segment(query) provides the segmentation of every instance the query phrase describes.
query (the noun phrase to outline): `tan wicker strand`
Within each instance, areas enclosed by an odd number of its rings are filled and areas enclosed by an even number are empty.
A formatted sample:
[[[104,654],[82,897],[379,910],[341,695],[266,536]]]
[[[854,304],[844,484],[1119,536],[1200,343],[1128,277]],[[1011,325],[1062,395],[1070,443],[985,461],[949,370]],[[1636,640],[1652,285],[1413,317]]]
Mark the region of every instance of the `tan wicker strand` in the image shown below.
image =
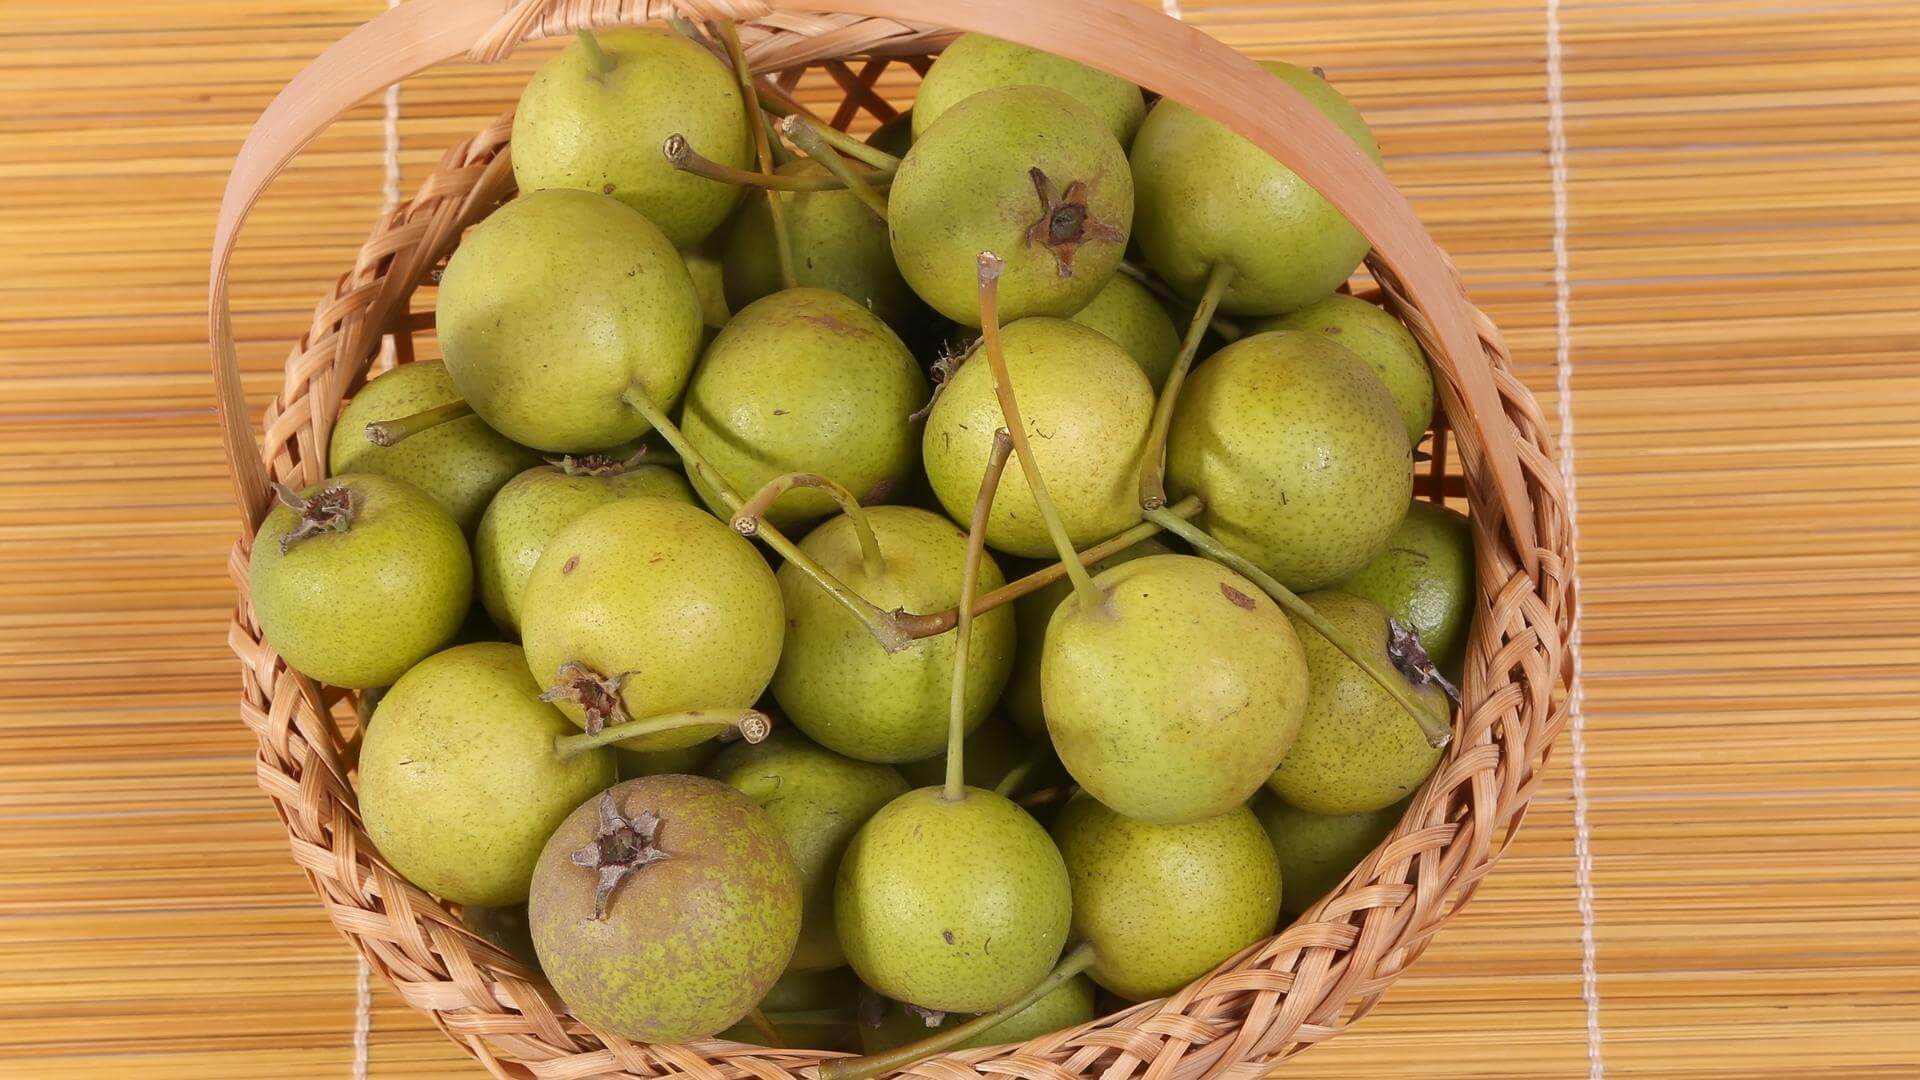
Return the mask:
[[[1459,386],[1442,379],[1443,421],[1470,500],[1481,582],[1454,744],[1393,834],[1338,888],[1275,938],[1247,950],[1180,993],[1012,1048],[966,1051],[915,1064],[904,1074],[936,1080],[985,1075],[1054,1080],[1076,1076],[1165,1080],[1262,1075],[1282,1060],[1338,1033],[1369,1011],[1491,869],[1520,820],[1554,738],[1565,723],[1566,639],[1572,611],[1570,542],[1558,471],[1539,406],[1511,373],[1506,346],[1490,320],[1468,311],[1480,354],[1450,362],[1484,364],[1500,403],[1498,423],[1470,423]],[[261,636],[247,600],[245,536],[229,562],[241,598],[229,636],[242,665],[242,716],[259,740],[257,773],[287,829],[293,853],[334,923],[374,968],[497,1077],[691,1076],[712,1080],[797,1077],[824,1055],[808,1050],[772,1050],[707,1040],[680,1047],[643,1047],[578,1024],[519,964],[467,932],[455,913],[402,880],[379,860],[360,829],[348,769],[349,740],[333,715],[340,698],[288,670]],[[386,217],[324,300],[286,364],[280,393],[266,410],[258,469],[289,484],[318,479],[333,419],[390,334],[398,360],[414,355],[413,334],[431,329],[431,313],[409,311],[408,298],[456,243],[461,230],[509,193],[508,116],[448,152],[415,197]],[[843,57],[899,56],[922,70],[904,43],[926,50],[947,34],[887,20],[778,11],[743,29],[762,71],[831,62],[853,108],[878,102],[871,88],[885,64],[838,65]],[[658,12],[652,3],[536,1],[516,5],[487,32],[532,37]],[[1514,456],[1526,486],[1527,529],[1517,529],[1482,478],[1487,451],[1481,432],[1491,432]],[[1445,348],[1430,313],[1410,299],[1391,267],[1373,264],[1383,296],[1438,358]],[[1423,485],[1436,494],[1449,486],[1438,454]],[[710,1],[707,12],[748,14],[765,6]],[[1529,550],[1516,547],[1522,531],[1537,538]]]

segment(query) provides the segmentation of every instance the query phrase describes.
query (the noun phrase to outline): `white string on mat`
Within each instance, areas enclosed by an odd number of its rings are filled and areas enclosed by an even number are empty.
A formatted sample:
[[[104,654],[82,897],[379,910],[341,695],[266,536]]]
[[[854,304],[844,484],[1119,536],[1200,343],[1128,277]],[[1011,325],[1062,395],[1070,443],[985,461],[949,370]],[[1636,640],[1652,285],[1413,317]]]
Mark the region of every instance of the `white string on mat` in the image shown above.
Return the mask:
[[[1568,176],[1563,63],[1559,0],[1545,0],[1549,158],[1552,192],[1556,349],[1555,360],[1559,438],[1559,463],[1570,530],[1570,546],[1575,554],[1573,592],[1582,595],[1578,568],[1579,530],[1576,492],[1571,337],[1571,297],[1568,244]],[[1586,765],[1584,689],[1580,674],[1582,638],[1580,611],[1573,611],[1568,640],[1574,674],[1569,689],[1569,729],[1578,911],[1581,919],[1582,981],[1590,1080],[1604,1078],[1595,932],[1593,866]]]

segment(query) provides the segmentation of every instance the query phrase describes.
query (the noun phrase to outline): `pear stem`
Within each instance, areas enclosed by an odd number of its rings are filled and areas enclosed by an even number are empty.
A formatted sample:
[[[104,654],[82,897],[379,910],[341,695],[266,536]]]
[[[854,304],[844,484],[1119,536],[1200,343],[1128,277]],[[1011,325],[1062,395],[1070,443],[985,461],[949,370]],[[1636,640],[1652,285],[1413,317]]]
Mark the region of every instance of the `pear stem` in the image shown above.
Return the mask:
[[[976,617],[1005,604],[1036,592],[1068,574],[1065,565],[1057,561],[987,593],[975,600],[972,611]],[[1158,523],[1143,521],[1080,552],[1081,562],[1091,565],[1164,530]],[[954,628],[958,619],[958,607],[925,614],[895,614],[895,620],[915,639],[936,636]],[[1189,495],[1167,508],[1169,512],[1188,519],[1200,511],[1201,503],[1197,496]]]
[[[887,204],[866,182],[820,135],[815,127],[796,114],[781,121],[780,129],[805,155],[821,165],[836,178],[882,221],[887,220]]]
[[[1021,785],[1027,781],[1043,762],[1044,752],[1037,751],[1009,770],[994,787],[995,793],[1010,799]]]
[[[1052,971],[1018,998],[1000,1008],[934,1033],[921,1040],[878,1054],[861,1057],[829,1060],[820,1066],[820,1080],[864,1080],[899,1069],[986,1033],[1033,1004],[1091,966],[1096,958],[1091,943],[1082,942],[1066,953]]]
[[[749,116],[760,172],[774,176],[775,168],[767,126],[757,121],[760,115],[760,99],[756,83],[735,26],[731,20],[719,19],[711,24],[717,37],[722,41],[735,73],[742,100]],[[768,190],[765,195],[768,201],[776,246],[777,259],[783,287],[791,289],[797,286],[790,238],[787,231],[782,200],[777,190]]]
[[[783,119],[793,117],[813,129],[819,137],[836,150],[877,170],[891,174],[902,160],[824,123],[797,102],[779,92],[762,81],[761,87],[762,107],[768,112]]]
[[[970,517],[954,648],[953,672],[950,691],[948,744],[943,797],[950,802],[964,798],[964,757],[966,687],[973,615],[972,609],[978,582],[978,572],[985,544],[985,532],[993,501],[1012,446],[1007,429],[1001,428],[994,433],[988,461]]]
[[[991,252],[982,252],[978,257],[979,302],[981,311],[983,351],[992,373],[996,395],[1023,472],[1048,532],[1073,583],[1076,595],[1089,612],[1103,602],[1103,597],[1075,550],[1058,511],[1047,490],[1022,422],[1001,342],[997,298],[997,284],[1004,266],[1002,260]]]
[[[785,1042],[766,1013],[757,1006],[748,1011],[747,1019],[756,1032],[764,1039],[770,1048],[785,1048]]]
[[[777,529],[763,521],[757,528],[757,535],[785,559],[827,592],[832,598],[862,622],[887,654],[898,652],[912,645],[914,641],[893,617],[854,592],[828,572]],[[738,511],[744,503],[741,497],[685,438],[680,430],[654,402],[643,386],[636,381],[623,393],[622,398],[645,418],[679,456],[689,471],[697,475],[717,496],[730,513]]]
[[[1158,401],[1141,462],[1140,485],[1141,506],[1148,511],[1166,504],[1164,481],[1166,443],[1172,417],[1184,381],[1221,297],[1234,275],[1234,268],[1227,262],[1217,262],[1210,269],[1204,290]]]
[[[368,424],[365,429],[366,438],[377,446],[390,447],[411,436],[441,425],[473,414],[472,407],[463,400],[455,400],[398,418]]]
[[[1415,721],[1432,747],[1445,747],[1453,737],[1449,717],[1432,712],[1414,697],[1407,679],[1386,662],[1372,658],[1305,601],[1259,567],[1232,550],[1198,526],[1160,507],[1146,512],[1147,517],[1188,542],[1197,551],[1239,573],[1261,587],[1285,612],[1310,626],[1365,672]]]
[[[785,474],[769,481],[738,507],[731,520],[730,525],[743,536],[752,537],[759,533],[765,516],[780,497],[798,486],[824,491],[836,502],[851,522],[861,550],[863,569],[868,577],[877,577],[885,573],[885,562],[868,515],[857,499],[842,485],[818,473],[797,472]]]
[[[1193,305],[1175,292],[1149,270],[1129,260],[1123,260],[1117,270],[1141,285],[1154,295],[1172,303],[1183,309],[1191,309]],[[1216,312],[1210,321],[1211,329],[1229,343],[1247,335],[1247,328],[1239,322],[1221,315]]]
[[[707,158],[695,151],[683,135],[677,133],[668,137],[662,144],[662,154],[674,168],[719,182],[774,191],[831,191],[843,189],[846,185],[835,175],[798,176],[738,169]],[[892,173],[876,172],[864,179],[873,184],[885,185],[891,182]]]
[[[596,733],[556,736],[555,753],[564,761],[591,750],[629,739],[692,727],[723,725],[737,729],[746,742],[757,743],[765,739],[771,730],[771,718],[765,713],[750,709],[691,710],[606,726]]]
[[[616,65],[614,58],[606,53],[591,30],[582,28],[576,32],[576,36],[586,55],[590,66],[597,76],[604,76],[611,73]]]

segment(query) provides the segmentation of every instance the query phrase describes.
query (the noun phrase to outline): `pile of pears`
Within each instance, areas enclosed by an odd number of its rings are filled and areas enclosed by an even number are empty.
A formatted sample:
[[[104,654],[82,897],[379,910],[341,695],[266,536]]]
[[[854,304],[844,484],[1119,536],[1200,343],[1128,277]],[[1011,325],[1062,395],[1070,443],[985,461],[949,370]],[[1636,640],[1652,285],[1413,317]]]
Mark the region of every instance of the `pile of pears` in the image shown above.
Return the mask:
[[[381,860],[545,978],[574,1016],[601,1032],[650,1043],[722,1038],[866,1054],[827,1063],[830,1077],[872,1076],[938,1050],[1021,1041],[1172,992],[1265,939],[1341,881],[1387,834],[1440,760],[1474,603],[1474,545],[1466,517],[1413,496],[1415,464],[1434,413],[1434,379],[1419,342],[1389,311],[1342,291],[1369,248],[1361,233],[1297,175],[1211,119],[1102,72],[988,36],[963,35],[928,70],[916,107],[863,143],[828,127],[746,68],[730,25],[584,33],[532,76],[511,131],[518,194],[469,229],[437,282],[438,358],[407,363],[366,380],[338,414],[326,479],[300,492],[282,486],[251,547],[251,597],[262,632],[296,673],[374,701],[355,749],[360,813]],[[1266,64],[1377,160],[1380,151],[1358,111],[1316,71]]]

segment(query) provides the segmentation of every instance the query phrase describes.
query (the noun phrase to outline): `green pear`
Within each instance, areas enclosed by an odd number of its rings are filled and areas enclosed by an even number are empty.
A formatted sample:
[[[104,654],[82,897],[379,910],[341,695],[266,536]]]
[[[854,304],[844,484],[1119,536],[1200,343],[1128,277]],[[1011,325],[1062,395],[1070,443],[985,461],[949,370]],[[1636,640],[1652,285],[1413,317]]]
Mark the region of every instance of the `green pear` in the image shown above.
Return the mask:
[[[394,419],[459,400],[451,378],[441,361],[421,361],[401,365],[374,377],[343,407],[332,432],[329,450],[329,474],[376,473],[408,481],[435,498],[465,532],[472,533],[491,497],[516,474],[539,461],[538,455],[490,429],[478,416],[467,415],[420,432],[393,446],[378,446],[366,436],[367,424]]]
[[[1322,336],[1294,331],[1273,331],[1242,338],[1194,369],[1173,415],[1167,449],[1168,488],[1175,495],[1197,494],[1204,502],[1200,525],[1292,590],[1303,591],[1343,581],[1380,553],[1407,510],[1413,483],[1412,451],[1390,393],[1363,360]]]
[[[1083,975],[1072,978],[984,1033],[959,1041],[952,1049],[961,1049],[1022,1043],[1042,1035],[1087,1023],[1097,1017],[1095,985]],[[902,1046],[971,1019],[967,1014],[933,1012],[884,1000],[875,1016],[863,1018],[859,1028],[861,1052],[873,1055]]]
[[[608,750],[591,750],[563,760],[555,750],[555,739],[575,730],[559,711],[542,700],[519,647],[496,642],[458,646],[426,658],[401,677],[381,698],[359,759],[358,805],[369,836],[385,859],[408,880],[443,899],[462,904],[497,906],[524,903],[545,840],[574,808],[615,782],[614,759]]]
[[[865,141],[869,146],[895,157],[903,157],[910,148],[913,140],[913,110],[909,109],[879,124],[867,137]]]
[[[1324,334],[1356,354],[1378,374],[1392,396],[1405,423],[1410,444],[1418,446],[1431,425],[1436,393],[1428,357],[1410,331],[1397,319],[1381,307],[1348,294],[1337,293],[1297,311],[1258,324],[1257,330],[1288,329]]]
[[[1064,576],[1014,602],[1017,648],[1009,681],[1001,702],[1003,708],[1022,732],[1043,737],[1047,731],[1042,704],[1041,664],[1047,627],[1056,609],[1072,592],[1072,581]],[[1149,538],[1086,567],[1095,575],[1113,566],[1150,555],[1171,554],[1172,550],[1159,540]]]
[[[1268,787],[1293,807],[1319,814],[1347,814],[1381,809],[1404,799],[1435,770],[1443,751],[1431,746],[1418,725],[1373,679],[1318,633],[1301,623],[1298,628],[1312,678],[1305,716],[1293,747],[1268,781]],[[1373,659],[1392,668],[1388,649],[1389,617],[1376,603],[1329,589],[1302,597],[1338,631],[1367,650]],[[1409,689],[1424,708],[1445,716],[1449,706],[1443,691],[1435,684],[1420,686],[1409,680]]]
[[[625,498],[664,498],[693,503],[693,491],[678,471],[658,465],[625,462],[603,455],[587,455],[529,468],[506,483],[488,505],[476,531],[473,545],[478,591],[488,614],[502,630],[517,631],[526,583],[547,544],[560,529],[593,508]]]
[[[761,696],[778,661],[784,621],[780,590],[769,567],[750,542],[700,509],[667,499],[630,497],[592,509],[560,530],[549,542],[526,585],[520,625],[530,670],[570,719],[591,732],[607,724],[696,710],[746,708]],[[622,741],[621,746],[636,750],[674,749],[718,735],[725,725],[698,725]]]
[[[942,788],[922,788],[893,800],[862,827],[841,862],[835,892],[835,916],[845,954],[862,981],[889,998],[940,1011],[987,1012],[1011,1002],[1049,973],[1066,941],[1072,905],[1066,868],[1045,830],[1019,806],[991,792],[967,787],[959,799],[946,799]]]
[[[1383,809],[1339,815],[1319,815],[1291,807],[1265,790],[1255,796],[1250,807],[1266,831],[1277,856],[1285,886],[1283,910],[1294,915],[1305,911],[1331,890],[1386,838],[1407,810],[1405,800]]]
[[[731,318],[731,310],[725,288],[725,269],[719,244],[710,239],[699,246],[681,250],[681,255],[695,289],[703,324],[710,338],[712,332],[716,332]]]
[[[917,412],[928,398],[927,380],[901,340],[876,316],[845,295],[824,289],[802,288],[779,292],[754,302],[733,317],[708,350],[690,382],[681,427],[685,438],[738,493],[746,496],[778,476],[798,471],[820,472],[862,498],[878,501],[908,483],[917,463]],[[791,529],[829,516],[837,505],[824,491],[795,490],[773,506],[766,516],[778,529]],[[695,471],[693,485],[715,514],[729,513],[719,494]]]
[[[1255,815],[1241,805],[1214,817],[1180,825],[1159,825],[1122,816],[1082,791],[1068,801],[1052,829],[1072,881],[1074,936],[1093,945],[1095,958],[1089,973],[1095,982],[1123,998],[1138,1001],[1170,995],[1274,930],[1281,907],[1282,879],[1273,848]]]
[[[925,73],[915,100],[912,123],[913,138],[918,139],[955,104],[984,90],[1019,85],[1041,85],[1057,90],[1076,100],[1099,118],[1122,147],[1132,140],[1147,112],[1141,89],[1123,79],[1054,54],[979,33],[967,33],[948,44]]]
[[[573,811],[547,841],[534,872],[528,911],[532,937],[545,975],[573,1016],[595,1028],[640,1042],[679,1043],[716,1034],[740,1020],[773,986],[793,952],[801,924],[800,875],[782,837],[765,811],[738,790],[704,777],[666,775],[623,781]]]
[[[724,750],[711,764],[708,774],[740,790],[765,809],[793,855],[802,880],[802,925],[798,944],[788,967],[791,972],[826,971],[846,964],[832,917],[834,884],[839,863],[857,830],[883,806],[909,790],[908,783],[891,767],[853,760],[820,747],[790,728],[780,728],[760,744],[737,743]]]
[[[1425,652],[1442,671],[1458,673],[1473,613],[1476,566],[1471,528],[1465,516],[1442,505],[1415,500],[1380,554],[1340,585],[1340,590],[1372,601],[1415,632]]]
[[[848,189],[779,192],[798,284],[840,292],[897,329],[905,327],[920,314],[920,305],[895,265],[885,222]],[[766,197],[750,197],[724,230],[724,278],[727,301],[736,311],[782,288],[771,210]],[[778,175],[825,176],[825,167],[804,158],[776,167]]]
[[[1056,608],[1046,633],[1041,676],[1045,719],[1061,761],[1083,789],[1119,812],[1151,823],[1178,824],[1214,817],[1244,802],[1264,783],[1294,742],[1307,701],[1308,673],[1301,643],[1285,615],[1258,586],[1207,559],[1187,555],[1156,555],[1122,563],[1093,578],[1103,600],[1089,611],[1088,596],[1069,599]]]
[[[1200,296],[1215,264],[1226,263],[1234,271],[1219,305],[1223,312],[1247,315],[1272,315],[1304,307],[1332,294],[1355,270],[1370,247],[1359,231],[1303,179],[1260,148],[1213,119],[1164,97],[1148,114],[1132,144],[1131,157],[1137,204],[1137,237],[1149,265],[1176,291],[1192,300]],[[1382,160],[1378,145],[1358,111],[1319,75],[1290,65],[1269,61],[1262,66],[1318,107],[1375,162]]]
[[[249,593],[253,612],[269,644],[296,670],[320,682],[357,689],[388,686],[415,664],[448,643],[460,629],[470,607],[473,571],[467,544],[458,526],[436,500],[408,482],[374,474],[349,474],[294,494],[283,490],[282,501],[267,514],[254,537],[249,563]]]
[[[976,259],[983,252],[993,252],[1005,262],[998,298],[1002,322],[1033,315],[1069,316],[1087,305],[1112,275],[1124,253],[1133,215],[1133,183],[1124,151],[1099,117],[1064,93],[1042,86],[1009,86],[979,92],[948,108],[936,123],[919,133],[896,173],[889,195],[889,228],[896,264],[913,290],[939,313],[968,326],[980,325]]]
[[[648,217],[677,248],[695,245],[725,219],[740,196],[740,188],[675,169],[660,150],[668,137],[679,133],[705,158],[736,168],[751,168],[754,150],[745,107],[733,72],[698,44],[662,29],[609,29],[596,34],[599,57],[583,41],[575,41],[541,66],[524,89],[514,116],[512,138],[514,175],[521,192],[567,187],[612,196]]]
[[[1086,547],[1138,523],[1141,513],[1137,486],[1139,459],[1152,419],[1154,396],[1148,380],[1124,349],[1099,332],[1065,319],[1031,318],[1007,325],[1001,335],[1007,368],[1039,468],[1074,546]],[[967,521],[984,474],[994,432],[1005,424],[988,361],[977,349],[942,387],[929,414],[922,443],[926,474],[937,497],[953,518]],[[1055,551],[1023,470],[1009,467],[1000,481],[989,516],[985,540],[997,551],[1028,557],[1051,557]]]
[[[777,572],[787,614],[785,641],[772,684],[773,695],[794,725],[828,749],[862,760],[893,764],[924,759],[941,751],[947,743],[955,635],[947,633],[917,640],[901,652],[887,653],[859,620],[789,562]],[[884,611],[937,612],[954,606],[959,599],[966,546],[965,535],[940,516],[916,508],[880,506],[865,510],[884,564],[876,575],[864,563],[854,520],[843,515],[825,522],[805,538],[800,549],[858,594]],[[970,731],[984,720],[1005,684],[1014,649],[1013,614],[1004,606],[975,618],[970,638],[965,723]],[[1005,583],[994,561],[982,556],[978,584],[983,592]]]
[[[555,189],[528,193],[506,204],[469,231],[450,259],[440,285],[436,326],[449,374],[462,397],[486,423],[517,443],[556,453],[590,453],[637,438],[651,430],[647,420],[622,397],[636,382],[663,411],[679,400],[703,339],[699,298],[679,252],[648,219],[612,198],[589,192]]]
[[[1123,274],[1115,274],[1088,305],[1072,316],[1073,321],[1097,330],[1124,348],[1147,376],[1156,395],[1167,381],[1181,343],[1180,335],[1172,318],[1156,297],[1140,283]]]

